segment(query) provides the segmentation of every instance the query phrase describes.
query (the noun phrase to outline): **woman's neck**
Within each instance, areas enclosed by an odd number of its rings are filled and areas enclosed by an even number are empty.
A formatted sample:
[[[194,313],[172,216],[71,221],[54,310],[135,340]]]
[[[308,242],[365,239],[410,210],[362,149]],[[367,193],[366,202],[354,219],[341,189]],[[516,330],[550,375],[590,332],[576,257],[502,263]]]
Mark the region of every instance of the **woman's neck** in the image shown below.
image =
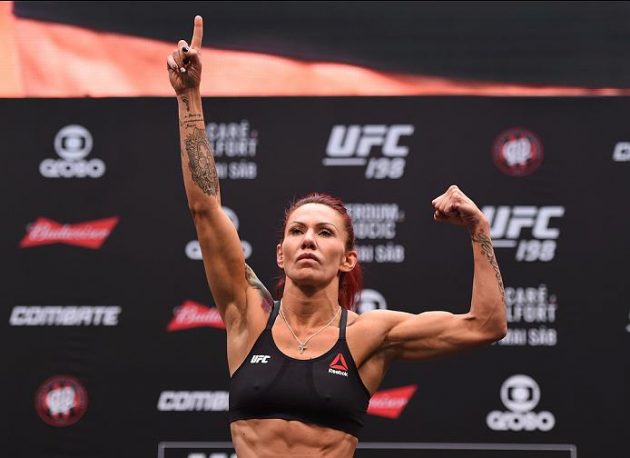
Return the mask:
[[[323,289],[312,290],[298,287],[287,280],[283,293],[282,302],[282,308],[286,317],[294,324],[304,328],[311,328],[319,326],[326,323],[337,313],[339,305],[337,289],[332,287]]]

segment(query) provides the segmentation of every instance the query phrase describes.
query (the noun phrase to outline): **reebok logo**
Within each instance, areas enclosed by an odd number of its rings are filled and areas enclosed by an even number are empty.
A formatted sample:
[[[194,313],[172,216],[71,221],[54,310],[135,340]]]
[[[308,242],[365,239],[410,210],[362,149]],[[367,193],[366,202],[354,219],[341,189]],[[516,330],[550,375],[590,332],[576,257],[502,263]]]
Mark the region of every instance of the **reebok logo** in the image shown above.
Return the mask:
[[[59,243],[78,246],[91,249],[100,249],[103,244],[119,221],[118,217],[114,217],[77,224],[61,224],[47,218],[39,217],[33,224],[29,225],[27,233],[20,243],[20,248],[26,248]]]
[[[269,355],[253,355],[250,361],[251,364],[259,364],[257,363],[267,364],[270,357]]]
[[[348,367],[344,357],[340,352],[333,360],[329,366],[328,373],[341,376],[348,377]]]

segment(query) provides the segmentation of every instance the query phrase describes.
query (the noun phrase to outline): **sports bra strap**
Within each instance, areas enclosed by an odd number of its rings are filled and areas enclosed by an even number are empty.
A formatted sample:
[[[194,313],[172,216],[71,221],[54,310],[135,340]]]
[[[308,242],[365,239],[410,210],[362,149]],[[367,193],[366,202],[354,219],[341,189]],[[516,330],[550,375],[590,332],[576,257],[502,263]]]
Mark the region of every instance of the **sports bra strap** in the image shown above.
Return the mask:
[[[339,340],[345,340],[346,334],[347,315],[348,313],[347,309],[343,308],[342,309],[339,327]]]
[[[269,330],[272,328],[279,311],[280,302],[278,301],[274,301],[274,305],[271,312],[265,330]]]

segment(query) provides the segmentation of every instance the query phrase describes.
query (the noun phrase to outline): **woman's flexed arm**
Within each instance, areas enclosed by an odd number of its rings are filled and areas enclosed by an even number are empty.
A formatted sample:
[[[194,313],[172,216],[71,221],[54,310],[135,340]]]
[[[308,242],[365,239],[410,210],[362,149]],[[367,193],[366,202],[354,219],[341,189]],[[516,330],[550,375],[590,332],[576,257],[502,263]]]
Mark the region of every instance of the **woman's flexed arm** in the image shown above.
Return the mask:
[[[183,40],[179,41],[177,49],[167,58],[169,78],[177,96],[178,105],[181,160],[185,189],[203,256],[205,270],[213,297],[229,332],[235,326],[241,325],[245,310],[247,282],[242,248],[236,229],[222,210],[218,177],[211,148],[206,136],[200,91],[201,67],[200,54],[203,30],[203,24],[201,16],[195,16],[193,37],[190,45]]]

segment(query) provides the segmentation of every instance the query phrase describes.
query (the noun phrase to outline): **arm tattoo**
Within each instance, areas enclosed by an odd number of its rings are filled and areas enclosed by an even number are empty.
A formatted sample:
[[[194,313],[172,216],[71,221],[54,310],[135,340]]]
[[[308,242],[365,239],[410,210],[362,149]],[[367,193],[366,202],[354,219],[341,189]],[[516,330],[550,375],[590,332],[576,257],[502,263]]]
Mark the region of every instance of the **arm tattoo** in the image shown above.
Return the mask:
[[[188,97],[184,95],[184,96],[181,97],[182,102],[184,103],[186,107],[186,111],[189,112],[190,112],[190,101]]]
[[[217,195],[219,187],[218,177],[209,144],[203,129],[194,127],[185,140],[185,147],[189,160],[189,167],[193,180],[201,189],[206,194],[213,196]]]
[[[182,118],[181,117],[180,125],[181,127],[192,128],[196,127],[198,122],[203,122],[203,115],[199,113],[193,113],[187,115]]]
[[[501,275],[494,253],[491,241],[484,233],[480,233],[476,236],[472,236],[472,241],[479,243],[481,248],[482,252],[489,261],[495,272],[502,298],[505,296],[504,287]]]
[[[245,274],[248,285],[258,290],[262,298],[262,305],[263,309],[267,310],[271,310],[273,306],[273,298],[269,292],[258,278],[254,272],[251,267],[245,264]]]

